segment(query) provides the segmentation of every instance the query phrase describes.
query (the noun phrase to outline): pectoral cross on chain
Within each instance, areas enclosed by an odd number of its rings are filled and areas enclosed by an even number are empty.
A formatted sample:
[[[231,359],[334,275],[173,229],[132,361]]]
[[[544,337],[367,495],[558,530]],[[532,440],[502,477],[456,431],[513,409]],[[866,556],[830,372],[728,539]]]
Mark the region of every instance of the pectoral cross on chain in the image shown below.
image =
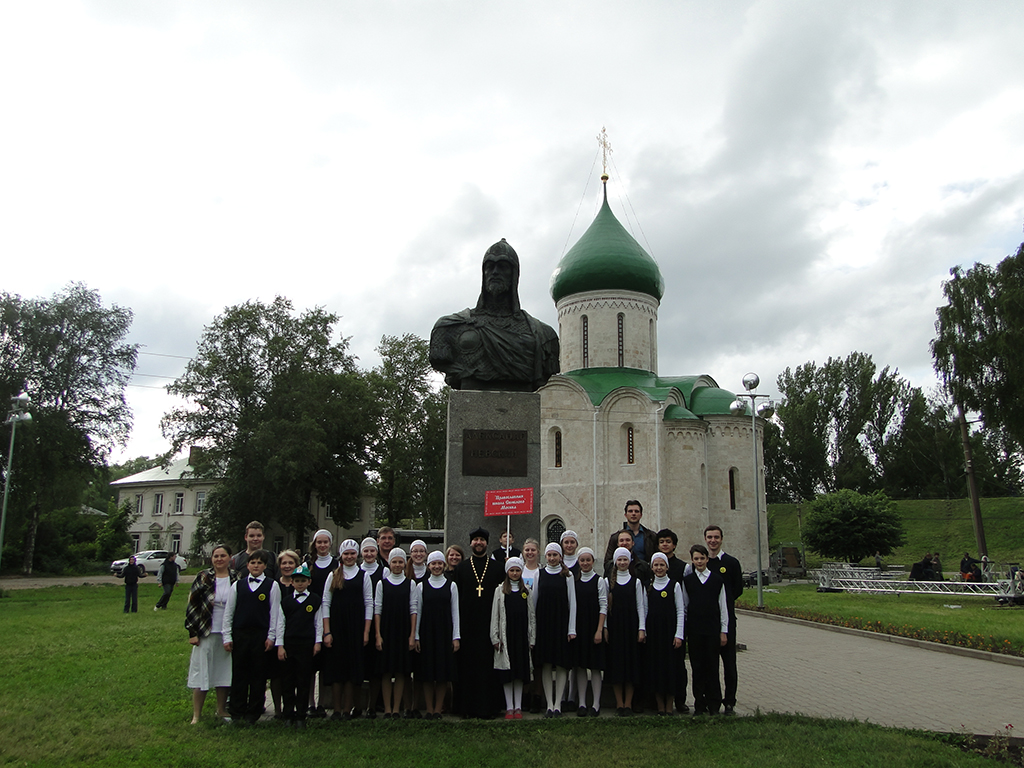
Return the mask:
[[[479,598],[480,596],[481,598],[483,591],[483,586],[479,583],[476,589]]]

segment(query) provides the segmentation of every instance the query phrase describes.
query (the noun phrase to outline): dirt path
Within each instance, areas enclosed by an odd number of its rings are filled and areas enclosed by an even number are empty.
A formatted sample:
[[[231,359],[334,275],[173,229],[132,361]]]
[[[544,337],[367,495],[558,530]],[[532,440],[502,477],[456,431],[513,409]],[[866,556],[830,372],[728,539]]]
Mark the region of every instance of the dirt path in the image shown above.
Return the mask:
[[[31,577],[17,576],[12,576],[0,578],[0,589],[28,589],[58,586],[62,587],[104,584],[123,584],[123,582],[113,575],[82,575],[78,576],[35,576]]]

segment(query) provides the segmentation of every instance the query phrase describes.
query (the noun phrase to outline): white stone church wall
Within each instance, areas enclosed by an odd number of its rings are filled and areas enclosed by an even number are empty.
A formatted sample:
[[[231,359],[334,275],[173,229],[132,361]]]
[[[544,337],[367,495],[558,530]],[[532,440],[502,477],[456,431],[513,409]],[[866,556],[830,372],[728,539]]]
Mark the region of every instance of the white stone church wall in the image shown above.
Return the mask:
[[[724,537],[723,549],[740,559],[745,571],[756,570],[757,528],[755,524],[754,481],[752,465],[751,419],[743,417],[719,416],[709,418],[708,459],[709,473],[709,522],[722,526]],[[768,563],[768,545],[763,473],[759,482],[761,536],[763,564]],[[730,505],[729,468],[735,469],[735,510]],[[758,466],[763,468],[763,456],[761,451],[762,427],[758,426]]]
[[[627,291],[611,294],[604,292],[584,292],[563,298],[558,304],[561,371],[568,371],[598,367],[620,367],[618,353],[618,315],[623,314],[623,356],[621,367],[657,371],[657,315],[659,302],[648,295]],[[587,359],[584,365],[583,340],[583,316],[587,318]]]

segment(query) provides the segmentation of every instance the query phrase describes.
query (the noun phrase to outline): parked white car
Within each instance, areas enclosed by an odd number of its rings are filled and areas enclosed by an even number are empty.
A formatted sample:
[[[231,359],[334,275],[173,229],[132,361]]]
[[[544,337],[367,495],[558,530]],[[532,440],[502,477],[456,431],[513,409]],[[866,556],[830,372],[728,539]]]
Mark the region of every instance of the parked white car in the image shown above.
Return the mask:
[[[171,553],[165,550],[151,550],[136,553],[136,563],[142,567],[145,573],[151,573],[155,574],[166,559]],[[110,568],[111,573],[119,573],[128,563],[128,558],[112,561]],[[187,568],[187,563],[184,557],[179,554],[176,559],[176,563],[182,571]]]

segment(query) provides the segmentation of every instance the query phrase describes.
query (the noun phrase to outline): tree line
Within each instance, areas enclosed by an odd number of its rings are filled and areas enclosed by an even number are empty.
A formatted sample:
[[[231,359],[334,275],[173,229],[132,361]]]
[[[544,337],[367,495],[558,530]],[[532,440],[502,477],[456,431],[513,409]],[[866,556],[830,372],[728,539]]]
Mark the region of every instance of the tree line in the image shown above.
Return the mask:
[[[1022,468],[1024,432],[1024,243],[995,267],[978,263],[969,269],[954,266],[943,286],[945,305],[938,307],[931,352],[942,385],[927,393],[907,381],[887,365],[880,370],[870,355],[855,351],[844,358],[830,358],[820,365],[812,361],[782,372],[776,381],[782,397],[774,419],[765,424],[764,454],[766,491],[769,503],[810,501],[806,542],[823,555],[858,560],[878,550],[884,555],[903,542],[902,528],[888,499],[973,498],[979,549],[984,550],[984,536],[976,500],[981,496],[1018,496],[1024,489]]]
[[[113,469],[106,464],[111,450],[126,443],[133,421],[124,393],[137,363],[138,345],[125,343],[132,322],[132,310],[113,304],[105,307],[98,292],[76,282],[49,298],[31,299],[0,292],[0,386],[12,395],[25,390],[32,397],[32,424],[17,430],[3,559],[4,568],[59,570],[114,558],[126,548],[134,511],[117,508],[110,481],[164,463],[195,446],[193,476],[220,478],[199,529],[206,541],[234,537],[252,517],[281,524],[301,537],[315,522],[309,506],[314,494],[342,526],[356,517],[361,495],[376,496],[379,520],[395,526],[402,519],[418,518],[428,527],[443,524],[446,400],[433,384],[425,340],[411,334],[383,337],[378,348],[381,365],[363,371],[338,332],[338,316],[319,308],[297,312],[286,298],[230,306],[207,326],[183,375],[166,388],[186,402],[164,415],[160,425],[172,448],[162,458],[140,458]],[[4,467],[9,444],[2,440]]]
[[[318,307],[297,313],[290,300],[280,297],[268,303],[253,301],[227,308],[207,326],[183,375],[167,388],[186,402],[163,416],[161,426],[172,447],[163,462],[191,447],[200,447],[194,476],[220,478],[199,531],[206,541],[235,536],[254,515],[301,535],[315,523],[308,506],[314,493],[341,525],[354,519],[363,493],[375,495],[379,520],[392,525],[413,517],[429,527],[443,525],[446,398],[432,383],[426,341],[412,334],[383,337],[377,350],[382,363],[363,371],[338,330],[338,316]],[[785,369],[776,380],[783,399],[765,430],[765,472],[768,502],[795,502],[845,490],[887,498],[958,498],[967,495],[970,463],[979,496],[1019,495],[1024,485],[1020,466],[1024,441],[1024,244],[996,266],[955,267],[942,287],[946,304],[938,308],[932,353],[943,386],[928,394],[862,352]],[[127,343],[133,312],[116,304],[104,305],[98,292],[74,282],[50,298],[31,299],[0,292],[0,391],[31,394],[33,422],[17,432],[15,469],[10,478],[7,530],[2,561],[7,569],[15,560],[27,574],[40,565],[109,559],[126,546],[132,510],[117,510],[108,486],[113,476],[106,457],[127,440],[133,421],[124,393],[136,365],[139,345]],[[117,475],[148,468],[152,461],[140,458]],[[8,440],[0,440],[0,458],[7,464]]]

